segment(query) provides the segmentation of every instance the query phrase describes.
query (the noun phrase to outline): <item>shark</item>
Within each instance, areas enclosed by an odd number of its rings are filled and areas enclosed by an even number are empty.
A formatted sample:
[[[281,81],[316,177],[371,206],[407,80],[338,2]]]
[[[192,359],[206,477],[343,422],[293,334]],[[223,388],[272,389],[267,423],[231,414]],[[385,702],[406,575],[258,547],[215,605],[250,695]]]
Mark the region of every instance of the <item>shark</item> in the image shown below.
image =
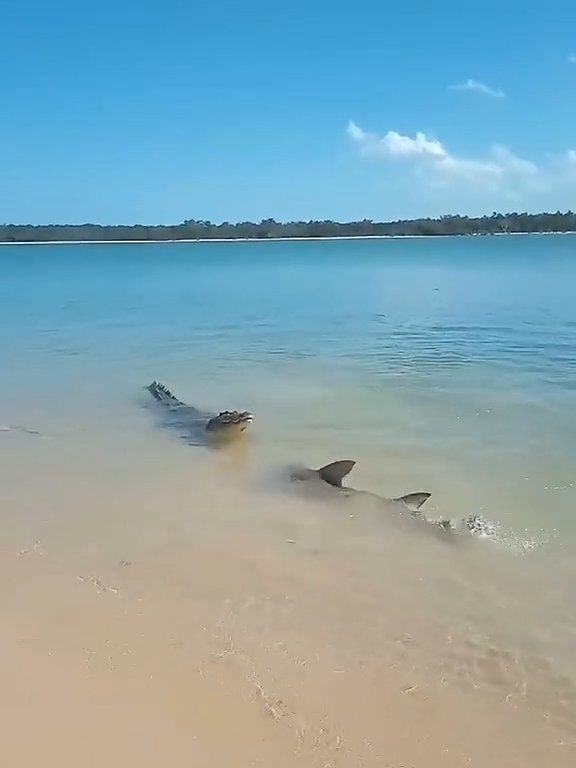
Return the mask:
[[[423,491],[414,492],[396,497],[385,497],[370,491],[357,489],[343,485],[343,481],[350,473],[356,464],[354,460],[337,460],[317,469],[305,467],[292,467],[289,472],[291,481],[300,483],[315,497],[333,499],[340,498],[363,497],[375,500],[380,507],[387,512],[408,515],[416,521],[430,525],[447,533],[453,532],[461,527],[466,531],[475,534],[486,535],[491,532],[491,523],[479,515],[472,515],[461,521],[462,527],[447,519],[429,520],[423,513],[423,507],[431,496],[431,492]]]

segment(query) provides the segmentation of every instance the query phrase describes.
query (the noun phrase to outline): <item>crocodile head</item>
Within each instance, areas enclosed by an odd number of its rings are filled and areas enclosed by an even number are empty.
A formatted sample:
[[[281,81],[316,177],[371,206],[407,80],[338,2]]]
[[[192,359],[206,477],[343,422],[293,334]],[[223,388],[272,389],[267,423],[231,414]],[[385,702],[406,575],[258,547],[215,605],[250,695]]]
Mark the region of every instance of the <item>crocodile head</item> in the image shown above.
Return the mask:
[[[219,440],[230,440],[242,435],[253,421],[253,414],[248,411],[238,411],[224,411],[211,418],[206,425],[206,432]]]

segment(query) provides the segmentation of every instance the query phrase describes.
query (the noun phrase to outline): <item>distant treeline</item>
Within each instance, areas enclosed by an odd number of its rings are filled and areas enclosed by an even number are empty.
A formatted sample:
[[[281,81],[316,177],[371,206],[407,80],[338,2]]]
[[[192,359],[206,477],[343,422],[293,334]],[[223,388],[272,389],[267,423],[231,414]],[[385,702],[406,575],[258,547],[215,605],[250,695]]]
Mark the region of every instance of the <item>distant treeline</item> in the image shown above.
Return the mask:
[[[187,220],[180,224],[171,226],[120,225],[113,226],[89,224],[79,225],[0,225],[0,241],[9,242],[148,240],[154,241],[208,239],[241,239],[345,237],[362,236],[404,236],[489,235],[507,233],[576,232],[576,214],[569,211],[565,213],[544,213],[536,214],[520,213],[498,214],[476,218],[454,215],[423,219],[377,222],[370,220],[342,223],[329,220],[319,221],[301,221],[282,223],[269,218],[258,223],[247,222],[215,224],[204,220]]]

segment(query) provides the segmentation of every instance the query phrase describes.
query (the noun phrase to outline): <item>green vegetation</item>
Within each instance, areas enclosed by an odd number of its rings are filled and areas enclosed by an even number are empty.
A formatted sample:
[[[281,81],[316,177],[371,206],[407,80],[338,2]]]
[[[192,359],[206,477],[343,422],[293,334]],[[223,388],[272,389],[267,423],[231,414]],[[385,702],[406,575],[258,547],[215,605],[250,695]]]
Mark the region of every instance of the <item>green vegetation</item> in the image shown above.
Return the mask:
[[[207,221],[187,220],[181,224],[172,226],[157,226],[127,225],[111,226],[87,224],[83,225],[0,225],[0,241],[9,242],[81,241],[86,240],[151,240],[155,241],[209,239],[234,239],[245,238],[258,239],[299,237],[303,238],[369,236],[402,236],[417,235],[432,236],[455,235],[485,235],[509,233],[576,232],[576,213],[566,212],[532,214],[524,213],[497,214],[476,218],[461,216],[446,216],[436,219],[422,219],[387,222],[375,222],[371,220],[343,223],[327,220],[323,221],[293,222],[282,223],[269,219],[256,223],[247,222],[214,224]]]

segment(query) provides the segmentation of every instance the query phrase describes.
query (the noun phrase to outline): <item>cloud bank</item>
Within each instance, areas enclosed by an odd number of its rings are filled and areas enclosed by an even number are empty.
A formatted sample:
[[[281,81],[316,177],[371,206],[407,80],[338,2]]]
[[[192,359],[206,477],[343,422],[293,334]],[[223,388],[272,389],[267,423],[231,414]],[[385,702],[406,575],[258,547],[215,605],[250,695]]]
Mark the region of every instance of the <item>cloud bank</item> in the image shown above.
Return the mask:
[[[350,120],[347,130],[348,135],[364,157],[385,160],[400,159],[411,163],[413,168],[426,175],[430,181],[448,184],[458,182],[496,189],[509,182],[534,182],[539,178],[540,170],[536,164],[515,154],[508,148],[494,144],[483,157],[466,157],[451,152],[438,139],[429,137],[424,132],[418,132],[412,137],[391,130],[381,137],[365,130]]]

